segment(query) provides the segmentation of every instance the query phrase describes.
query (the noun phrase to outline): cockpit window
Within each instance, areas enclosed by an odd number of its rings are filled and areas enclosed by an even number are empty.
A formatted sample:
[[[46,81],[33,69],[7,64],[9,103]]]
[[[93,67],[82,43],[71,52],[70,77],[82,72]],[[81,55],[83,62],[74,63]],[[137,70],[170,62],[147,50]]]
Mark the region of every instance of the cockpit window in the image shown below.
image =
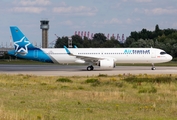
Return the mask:
[[[159,53],[162,55],[167,54],[165,51],[163,51]]]

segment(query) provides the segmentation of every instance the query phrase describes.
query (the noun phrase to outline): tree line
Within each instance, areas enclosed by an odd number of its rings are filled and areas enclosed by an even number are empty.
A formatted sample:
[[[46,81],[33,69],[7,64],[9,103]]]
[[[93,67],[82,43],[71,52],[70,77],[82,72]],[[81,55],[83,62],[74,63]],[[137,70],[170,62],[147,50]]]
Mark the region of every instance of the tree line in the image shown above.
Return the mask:
[[[133,48],[146,48],[150,47],[163,49],[164,50],[175,58],[177,58],[177,30],[168,28],[169,29],[160,29],[158,25],[156,25],[154,31],[150,31],[144,28],[140,31],[135,31],[131,32],[129,37],[127,37],[125,42],[123,43],[121,43],[113,37],[112,36],[109,40],[103,33],[98,33],[94,34],[93,38],[81,37],[77,35],[74,35],[71,37],[72,41],[72,45],[76,45],[79,48],[122,48],[126,47]],[[68,37],[58,37],[54,47],[57,48],[63,48],[63,46],[68,46]]]

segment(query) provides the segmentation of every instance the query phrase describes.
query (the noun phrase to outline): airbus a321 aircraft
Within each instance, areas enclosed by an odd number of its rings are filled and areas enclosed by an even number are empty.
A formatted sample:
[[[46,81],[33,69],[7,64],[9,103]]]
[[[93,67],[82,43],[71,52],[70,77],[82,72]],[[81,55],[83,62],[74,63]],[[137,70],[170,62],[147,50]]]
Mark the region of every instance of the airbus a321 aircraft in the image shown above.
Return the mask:
[[[38,48],[32,45],[32,44],[20,30],[18,27],[12,26],[10,28],[15,48],[14,50],[8,51],[8,54],[19,57],[20,58],[44,62],[61,64],[68,63],[88,63],[89,65],[87,68],[88,72],[94,69],[93,65],[97,65],[105,69],[114,68],[116,65],[116,63],[147,63],[152,64],[152,70],[155,70],[154,63],[160,63],[167,62],[172,60],[172,56],[168,54],[163,50],[154,48],[67,48],[65,45],[64,48]]]

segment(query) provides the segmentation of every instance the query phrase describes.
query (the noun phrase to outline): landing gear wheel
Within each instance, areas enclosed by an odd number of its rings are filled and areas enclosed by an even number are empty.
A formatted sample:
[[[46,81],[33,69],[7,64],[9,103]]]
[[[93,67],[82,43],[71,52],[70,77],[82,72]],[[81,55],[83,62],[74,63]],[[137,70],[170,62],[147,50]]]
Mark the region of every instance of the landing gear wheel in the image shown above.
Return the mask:
[[[155,70],[157,68],[153,67],[152,66],[151,70]]]
[[[94,69],[94,67],[92,65],[87,67],[87,71],[90,71]]]
[[[152,62],[152,66],[151,70],[155,70],[156,69],[153,63]]]
[[[87,71],[91,71],[91,67],[89,65],[87,68]]]

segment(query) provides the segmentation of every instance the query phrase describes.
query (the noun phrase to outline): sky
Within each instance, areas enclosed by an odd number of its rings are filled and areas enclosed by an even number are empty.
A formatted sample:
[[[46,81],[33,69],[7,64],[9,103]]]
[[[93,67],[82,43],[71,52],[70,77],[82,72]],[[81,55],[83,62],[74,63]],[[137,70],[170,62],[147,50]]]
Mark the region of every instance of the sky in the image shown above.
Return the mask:
[[[177,29],[177,0],[87,0],[89,1],[83,0],[0,0],[0,47],[9,47],[11,39],[10,26],[18,26],[20,29],[33,44],[41,45],[42,39],[42,32],[40,28],[40,20],[49,20],[49,26],[48,39],[50,43],[56,40],[57,38],[55,34],[60,37],[65,36],[70,36],[74,35],[75,31],[86,31],[92,33],[103,33],[107,36],[108,32],[111,36],[113,34],[122,36],[123,33],[125,37],[128,37],[132,31],[140,31],[144,28],[148,30],[153,31],[158,23],[160,29],[165,29],[170,28]]]

